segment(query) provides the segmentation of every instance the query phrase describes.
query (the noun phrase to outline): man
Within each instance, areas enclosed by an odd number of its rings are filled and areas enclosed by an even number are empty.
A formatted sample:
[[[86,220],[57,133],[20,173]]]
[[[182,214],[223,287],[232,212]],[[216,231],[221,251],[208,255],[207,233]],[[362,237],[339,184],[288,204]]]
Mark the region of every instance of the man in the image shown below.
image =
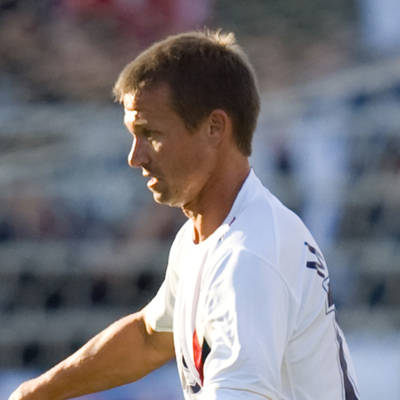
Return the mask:
[[[131,167],[140,167],[156,202],[181,208],[188,219],[177,235],[171,249],[165,280],[155,298],[142,310],[115,323],[96,336],[77,352],[41,376],[20,386],[9,400],[50,400],[65,399],[135,381],[168,361],[175,355],[185,398],[206,400],[267,399],[319,400],[358,399],[352,365],[344,338],[335,321],[334,307],[329,294],[329,276],[323,257],[315,241],[298,217],[282,205],[260,182],[250,167],[248,158],[259,109],[259,96],[252,68],[231,34],[204,32],[177,35],[155,44],[124,68],[113,91],[125,108],[124,122],[134,141],[127,161]]]

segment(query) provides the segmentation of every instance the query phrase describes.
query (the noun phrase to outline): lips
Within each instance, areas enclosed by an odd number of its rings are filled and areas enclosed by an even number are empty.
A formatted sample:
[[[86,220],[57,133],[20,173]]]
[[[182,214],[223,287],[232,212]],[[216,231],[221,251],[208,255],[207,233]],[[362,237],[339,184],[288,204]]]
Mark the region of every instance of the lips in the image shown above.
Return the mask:
[[[145,169],[142,170],[142,175],[147,178],[149,178],[148,182],[147,183],[147,187],[150,189],[154,186],[159,182],[159,178],[157,176],[151,175],[153,174],[149,171]]]
[[[158,181],[159,180],[155,177],[151,177],[151,178],[147,183],[147,187],[150,188],[154,186]]]

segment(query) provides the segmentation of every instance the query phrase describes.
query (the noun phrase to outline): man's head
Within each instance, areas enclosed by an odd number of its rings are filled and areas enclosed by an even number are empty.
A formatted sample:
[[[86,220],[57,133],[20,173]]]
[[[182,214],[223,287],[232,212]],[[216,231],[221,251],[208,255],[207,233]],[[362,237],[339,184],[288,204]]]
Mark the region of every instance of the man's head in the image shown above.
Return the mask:
[[[139,89],[150,88],[160,84],[165,84],[169,87],[173,108],[182,119],[189,130],[195,130],[204,118],[210,115],[213,110],[222,109],[227,113],[232,122],[234,140],[240,151],[244,156],[249,156],[251,152],[251,143],[259,112],[260,103],[255,76],[252,68],[247,58],[235,41],[234,35],[207,31],[180,34],[156,43],[137,57],[123,69],[114,87],[114,94],[117,100],[122,102],[126,94],[135,94]]]

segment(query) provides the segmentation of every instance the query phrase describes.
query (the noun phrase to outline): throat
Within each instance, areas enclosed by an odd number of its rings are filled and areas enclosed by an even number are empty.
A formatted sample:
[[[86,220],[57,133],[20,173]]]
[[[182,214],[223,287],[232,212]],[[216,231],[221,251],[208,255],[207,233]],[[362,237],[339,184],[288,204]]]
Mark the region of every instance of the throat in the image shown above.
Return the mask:
[[[189,213],[186,211],[184,211],[185,215],[192,220],[193,226],[193,230],[192,239],[194,244],[198,244],[204,241],[214,233],[221,225],[224,221],[226,217],[229,212],[230,208],[225,211],[227,212],[221,212],[222,210],[216,206],[215,208],[211,208],[205,213],[197,214]]]
[[[241,168],[237,168],[234,173],[226,173],[219,177],[213,177],[212,184],[207,186],[202,192],[202,195],[197,197],[196,200],[189,203],[182,207],[183,212],[193,223],[193,242],[197,244],[205,240],[216,230],[221,226],[227,217],[242,186],[251,170],[247,160]]]

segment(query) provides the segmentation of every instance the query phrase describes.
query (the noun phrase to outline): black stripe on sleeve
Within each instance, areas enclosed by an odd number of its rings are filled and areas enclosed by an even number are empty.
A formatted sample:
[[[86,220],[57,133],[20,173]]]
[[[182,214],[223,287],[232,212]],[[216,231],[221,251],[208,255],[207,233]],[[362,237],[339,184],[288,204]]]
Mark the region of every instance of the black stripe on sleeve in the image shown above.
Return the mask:
[[[345,358],[343,346],[343,340],[337,328],[336,333],[337,339],[339,346],[339,352],[340,366],[341,366],[344,383],[345,395],[345,400],[359,400],[357,393],[356,395],[356,390],[354,385],[350,379],[349,375],[348,370],[347,362]]]

